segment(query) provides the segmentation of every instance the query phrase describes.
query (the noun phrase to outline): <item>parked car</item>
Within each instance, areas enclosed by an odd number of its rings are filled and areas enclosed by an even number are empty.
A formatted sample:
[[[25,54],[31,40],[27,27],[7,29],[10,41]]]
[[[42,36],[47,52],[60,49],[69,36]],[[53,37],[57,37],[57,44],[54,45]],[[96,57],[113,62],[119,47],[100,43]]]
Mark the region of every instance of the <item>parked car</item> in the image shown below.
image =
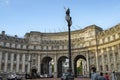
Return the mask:
[[[71,79],[75,77],[74,76],[73,74],[69,74],[68,72],[64,73],[63,73],[61,77],[61,80],[68,80],[68,78],[72,78],[70,79],[73,80],[75,79]]]
[[[15,75],[10,73],[11,74],[8,74],[7,80],[16,80],[16,76]]]
[[[16,76],[17,80],[22,80],[22,75],[21,77],[18,73]]]
[[[1,75],[0,78],[0,80],[2,80],[3,79]]]
[[[63,73],[61,77],[61,80],[66,80],[68,75],[68,73]]]
[[[15,73],[9,73],[7,79],[8,80],[22,80],[22,77],[19,75]]]

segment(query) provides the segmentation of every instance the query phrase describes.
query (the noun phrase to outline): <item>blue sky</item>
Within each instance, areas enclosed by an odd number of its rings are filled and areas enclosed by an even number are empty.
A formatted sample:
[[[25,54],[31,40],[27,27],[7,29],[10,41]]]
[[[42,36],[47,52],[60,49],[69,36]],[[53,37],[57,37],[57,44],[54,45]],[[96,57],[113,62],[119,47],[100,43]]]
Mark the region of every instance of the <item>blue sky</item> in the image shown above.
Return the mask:
[[[18,35],[18,37],[24,37],[25,33],[32,31],[47,32],[57,32],[66,31],[68,30],[67,23],[65,20],[65,8],[67,8],[69,7],[71,12],[72,22],[71,30],[83,29],[84,28],[87,26],[94,24],[98,25],[99,26],[104,29],[107,29],[116,25],[120,23],[120,0],[0,0],[0,32],[4,30],[5,32],[6,30],[6,34],[11,35],[11,36]]]

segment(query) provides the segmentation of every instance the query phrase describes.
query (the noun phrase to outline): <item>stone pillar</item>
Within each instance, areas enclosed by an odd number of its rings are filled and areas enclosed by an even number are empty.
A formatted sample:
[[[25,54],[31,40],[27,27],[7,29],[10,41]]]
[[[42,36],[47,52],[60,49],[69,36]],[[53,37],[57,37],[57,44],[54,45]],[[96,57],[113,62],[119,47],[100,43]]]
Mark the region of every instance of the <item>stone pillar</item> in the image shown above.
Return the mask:
[[[111,70],[110,61],[110,57],[109,48],[105,49],[107,50],[107,54],[108,66],[109,72]]]
[[[112,49],[113,59],[114,71],[116,70],[116,64],[115,53],[115,47],[112,47]]]
[[[98,60],[98,54],[97,49],[95,53],[96,61],[96,67],[97,71],[99,71]]]
[[[27,72],[30,72],[31,68],[31,54],[29,54],[29,56],[28,67]]]
[[[8,60],[8,53],[5,53],[5,64],[4,71],[7,72],[7,68]]]
[[[10,71],[13,72],[13,65],[14,53],[12,53],[11,56],[11,66]]]
[[[103,49],[101,50],[102,56],[102,63],[103,71],[105,71],[105,64],[104,57],[104,53]]]
[[[20,56],[20,54],[17,54],[17,66],[16,64],[17,68],[17,70],[16,68],[17,72],[19,72],[19,64],[20,60],[19,62]]]
[[[90,75],[90,54],[89,50],[86,54],[87,66],[87,72],[89,77],[90,77],[89,73]]]
[[[54,76],[56,79],[57,75],[57,55],[54,55]]]
[[[120,45],[119,43],[117,47],[118,49],[118,54],[119,58],[118,63],[119,61],[119,66],[117,67],[119,67],[118,71],[120,72]]]
[[[0,50],[0,71],[1,69],[1,68],[2,64],[1,66],[2,60],[2,52]]]
[[[71,63],[72,67],[72,71],[74,74],[74,59],[72,54],[71,59],[71,61],[72,65]]]
[[[41,62],[40,59],[41,61],[40,56],[38,53],[38,72],[41,73],[40,69],[41,71],[41,65],[40,67]]]
[[[24,74],[25,70],[25,54],[23,54],[22,59],[22,71]]]
[[[117,47],[119,59],[119,63],[120,61],[120,44],[118,44]]]

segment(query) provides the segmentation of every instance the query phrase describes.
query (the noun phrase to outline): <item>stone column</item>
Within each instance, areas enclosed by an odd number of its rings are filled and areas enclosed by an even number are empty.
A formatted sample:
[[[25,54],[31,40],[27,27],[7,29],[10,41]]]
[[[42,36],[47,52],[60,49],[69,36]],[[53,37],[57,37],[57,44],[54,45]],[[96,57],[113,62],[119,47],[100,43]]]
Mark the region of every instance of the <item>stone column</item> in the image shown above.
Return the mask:
[[[17,72],[19,72],[19,64],[20,60],[19,62],[20,56],[20,54],[17,54],[17,66],[16,64],[17,68],[17,70],[16,68]]]
[[[23,54],[22,59],[22,72],[25,72],[25,54]]]
[[[114,67],[114,72],[116,69],[116,64],[115,53],[115,47],[112,47],[113,61]]]
[[[110,57],[109,48],[105,49],[107,50],[107,54],[108,66],[109,72],[111,70],[110,61]]]
[[[120,44],[118,44],[117,47],[118,51],[119,61],[120,63]]]
[[[96,67],[97,71],[99,71],[98,60],[98,54],[97,49],[95,53],[96,61]]]
[[[96,47],[95,51],[97,52],[95,52],[96,64],[97,71],[99,71],[98,58],[98,47],[99,45],[97,37],[97,32],[95,32],[95,37]]]
[[[57,75],[57,55],[54,55],[54,76],[56,79]]]
[[[119,61],[119,67],[118,71],[120,72],[120,45],[119,43],[117,47],[118,49],[118,54],[119,58],[118,63]]]
[[[116,64],[115,53],[115,47],[112,47],[112,49],[113,59],[114,71],[116,70]]]
[[[5,53],[5,64],[4,71],[7,72],[7,68],[8,60],[8,53]]]
[[[71,59],[71,61],[72,65],[71,63],[72,67],[72,71],[74,74],[74,59],[72,54]]]
[[[2,60],[2,52],[0,50],[0,71],[1,69],[1,68],[2,64],[1,66]]]
[[[41,65],[40,67],[41,61],[40,63],[41,58],[40,60],[40,55],[38,53],[38,72],[41,73],[40,69],[41,71]]]
[[[14,53],[12,53],[11,56],[11,66],[10,71],[13,72],[13,65]]]
[[[103,49],[101,50],[102,56],[102,63],[103,71],[105,71],[105,64],[104,57],[104,53]]]
[[[29,54],[29,56],[28,67],[27,72],[30,72],[31,68],[31,54]]]
[[[87,66],[87,71],[89,77],[90,75],[89,76],[90,72],[90,53],[89,50],[86,54]]]

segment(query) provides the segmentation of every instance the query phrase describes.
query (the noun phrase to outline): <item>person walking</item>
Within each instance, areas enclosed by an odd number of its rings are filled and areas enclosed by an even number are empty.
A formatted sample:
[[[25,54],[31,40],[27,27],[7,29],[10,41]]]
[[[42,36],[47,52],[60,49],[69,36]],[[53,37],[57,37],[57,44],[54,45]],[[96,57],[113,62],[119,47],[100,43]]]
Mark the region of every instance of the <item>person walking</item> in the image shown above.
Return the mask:
[[[99,75],[96,71],[96,68],[93,68],[93,73],[91,73],[91,80],[99,80],[97,79]]]
[[[105,73],[105,76],[104,76],[106,80],[110,80],[110,78],[108,74],[109,73]]]
[[[100,72],[100,75],[99,75],[97,80],[106,80],[105,77],[104,77],[102,72]]]
[[[114,70],[111,75],[111,80],[117,80]]]

